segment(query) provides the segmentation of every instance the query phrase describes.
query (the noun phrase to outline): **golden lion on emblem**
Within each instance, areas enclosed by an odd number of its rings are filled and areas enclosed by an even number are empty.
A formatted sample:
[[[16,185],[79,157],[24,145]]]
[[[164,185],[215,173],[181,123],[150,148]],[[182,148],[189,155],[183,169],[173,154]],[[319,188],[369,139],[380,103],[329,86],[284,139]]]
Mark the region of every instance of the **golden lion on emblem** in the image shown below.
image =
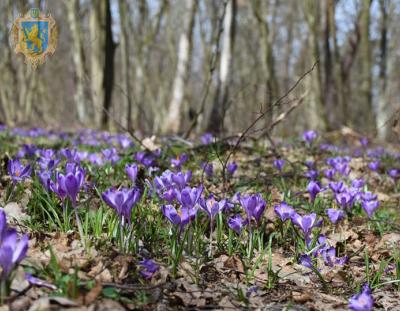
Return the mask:
[[[43,52],[42,45],[44,38],[44,29],[42,32],[39,37],[39,29],[37,24],[34,24],[31,29],[30,32],[27,32],[26,28],[23,28],[24,36],[22,41],[23,41],[26,50],[33,54],[35,53],[40,54]],[[32,48],[28,48],[28,41],[32,44]],[[35,47],[37,47],[38,51],[39,52],[35,52]]]

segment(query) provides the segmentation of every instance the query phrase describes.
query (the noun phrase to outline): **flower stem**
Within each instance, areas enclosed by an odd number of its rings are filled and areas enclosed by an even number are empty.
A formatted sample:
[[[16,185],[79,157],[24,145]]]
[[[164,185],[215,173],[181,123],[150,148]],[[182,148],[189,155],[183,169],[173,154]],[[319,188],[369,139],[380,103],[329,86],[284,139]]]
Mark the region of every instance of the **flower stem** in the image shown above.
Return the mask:
[[[76,224],[77,222],[78,229],[80,236],[81,241],[84,248],[86,248],[86,243],[83,231],[82,223],[81,222],[78,214],[78,210],[75,204],[73,205],[76,219]]]

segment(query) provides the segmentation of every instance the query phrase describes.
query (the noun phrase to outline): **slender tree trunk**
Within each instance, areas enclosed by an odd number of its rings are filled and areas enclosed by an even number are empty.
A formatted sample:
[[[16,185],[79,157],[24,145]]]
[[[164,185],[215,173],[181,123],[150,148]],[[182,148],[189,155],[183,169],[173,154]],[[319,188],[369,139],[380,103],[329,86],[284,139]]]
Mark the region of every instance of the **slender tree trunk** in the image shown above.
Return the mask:
[[[355,118],[355,124],[363,131],[371,131],[375,130],[375,121],[372,104],[372,61],[371,56],[370,33],[370,7],[372,0],[361,1],[361,12],[360,29],[361,33],[360,42],[360,63],[361,67],[360,104],[357,108]]]
[[[221,48],[221,55],[218,80],[216,92],[210,116],[208,121],[207,130],[216,133],[221,133],[223,129],[223,118],[225,111],[228,98],[228,89],[232,57],[235,38],[235,26],[236,4],[236,0],[229,0],[224,17],[224,32],[222,35],[223,44]]]
[[[388,33],[388,6],[389,4],[387,0],[379,0],[380,14],[380,48],[379,71],[379,97],[376,118],[376,122],[377,128],[378,138],[384,140],[388,138],[388,125],[385,125],[389,119],[389,114],[387,108],[388,101],[387,74],[387,53],[388,39],[387,41]]]
[[[327,125],[327,116],[325,108],[322,101],[322,95],[321,66],[321,62],[311,74],[311,78],[307,80],[307,86],[310,93],[309,99],[308,114],[309,127],[320,130],[325,130]],[[320,2],[312,0],[304,0],[304,9],[309,29],[308,41],[310,49],[310,53],[312,56],[312,62],[320,60],[319,43],[320,33],[319,35],[320,23]]]
[[[112,27],[112,18],[111,11],[110,0],[105,0],[106,4],[106,24],[105,31],[106,29],[105,48],[105,59],[103,79],[104,98],[103,103],[103,108],[101,125],[103,129],[107,129],[109,125],[109,114],[111,106],[112,95],[114,80],[114,57],[115,53],[116,45],[113,40]]]
[[[331,15],[333,12],[332,7],[334,4],[333,0],[329,0],[322,3],[325,5],[325,16],[324,23],[325,21],[324,32],[324,78],[325,76],[324,84],[324,88],[323,97],[328,118],[328,129],[332,129],[336,127],[335,123],[336,123],[337,118],[335,106],[334,89],[335,86],[334,81],[334,69],[332,53],[331,40],[332,33],[331,24]]]
[[[335,108],[336,114],[336,121],[335,126],[339,126],[342,124],[346,124],[345,117],[343,114],[344,110],[344,99],[343,84],[341,72],[341,59],[340,52],[337,41],[336,20],[335,22],[336,2],[333,0],[329,0],[329,20],[331,32],[333,47],[333,62],[334,72],[335,92],[336,110]]]
[[[269,112],[266,117],[266,126],[268,127],[272,121],[273,117],[272,105],[275,98],[278,93],[279,95],[278,84],[276,78],[274,64],[274,58],[272,50],[272,38],[273,34],[270,30],[270,28],[267,17],[268,15],[268,11],[267,4],[263,5],[265,1],[257,0],[252,0],[253,13],[256,19],[259,31],[261,43],[262,59],[262,67],[266,89],[265,106],[262,110],[268,110]]]
[[[181,122],[181,114],[185,93],[186,86],[190,69],[190,58],[192,50],[192,36],[197,4],[197,0],[186,0],[186,10],[183,25],[183,30],[180,36],[178,51],[178,56],[177,67],[172,92],[172,96],[163,131],[165,133],[171,132],[176,133],[180,130]]]
[[[106,14],[108,1],[104,1],[92,0],[92,8],[90,14],[90,23],[91,45],[91,67],[90,65],[91,73],[90,77],[91,87],[91,94],[94,111],[93,112],[93,120],[95,125],[99,125],[103,107],[104,97],[103,83],[104,77],[105,44],[106,32]]]
[[[84,77],[85,73],[84,68],[84,54],[80,28],[78,16],[79,14],[79,0],[70,0],[66,1],[68,16],[68,20],[70,28],[72,39],[72,55],[75,71],[75,82],[76,90],[74,95],[74,99],[77,113],[78,119],[80,123],[85,123],[86,119],[86,103],[84,91]]]
[[[130,71],[129,48],[129,37],[128,33],[129,29],[129,13],[127,3],[123,0],[119,0],[120,29],[120,41],[121,63],[121,78],[122,86],[124,90],[124,94],[122,95],[122,99],[124,110],[126,110],[126,125],[128,129],[133,129],[132,120],[132,107],[131,96],[130,79],[129,75]]]

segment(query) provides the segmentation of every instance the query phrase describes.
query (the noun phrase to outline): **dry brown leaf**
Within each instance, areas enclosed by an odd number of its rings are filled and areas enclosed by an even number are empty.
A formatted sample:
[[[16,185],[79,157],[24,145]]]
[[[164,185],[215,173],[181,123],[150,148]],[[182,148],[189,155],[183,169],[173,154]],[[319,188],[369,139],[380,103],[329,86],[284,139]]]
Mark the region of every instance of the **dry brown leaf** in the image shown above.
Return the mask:
[[[96,283],[94,287],[85,295],[83,302],[83,304],[87,305],[93,303],[98,297],[101,293],[103,288],[102,285],[102,283],[98,281],[96,281]]]
[[[11,222],[15,220],[15,221],[20,222],[25,220],[29,218],[28,215],[27,215],[19,204],[15,202],[10,202],[3,208],[6,214],[9,221]]]
[[[382,306],[384,310],[389,311],[399,311],[400,309],[400,294],[399,292],[387,291],[380,291],[375,294],[374,295],[375,303],[378,304]]]
[[[308,292],[299,292],[293,291],[292,294],[293,301],[297,303],[304,303],[308,301],[312,300],[312,297],[310,293]]]

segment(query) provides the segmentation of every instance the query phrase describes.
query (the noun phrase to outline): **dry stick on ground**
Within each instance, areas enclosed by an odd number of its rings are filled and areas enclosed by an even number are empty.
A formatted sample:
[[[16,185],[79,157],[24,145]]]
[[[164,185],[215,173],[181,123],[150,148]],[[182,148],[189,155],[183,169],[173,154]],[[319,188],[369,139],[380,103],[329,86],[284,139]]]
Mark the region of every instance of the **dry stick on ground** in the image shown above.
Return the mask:
[[[236,151],[240,144],[246,137],[249,131],[276,106],[279,106],[284,99],[289,96],[292,91],[297,88],[301,81],[309,75],[315,68],[318,64],[319,61],[317,60],[310,69],[301,76],[292,86],[288,91],[274,102],[268,109],[264,111],[247,127],[245,131],[241,134],[236,143],[230,151],[225,160],[223,164],[222,170],[224,190],[226,190],[226,170],[227,164],[230,158]],[[268,131],[271,131],[273,127],[270,127]]]

